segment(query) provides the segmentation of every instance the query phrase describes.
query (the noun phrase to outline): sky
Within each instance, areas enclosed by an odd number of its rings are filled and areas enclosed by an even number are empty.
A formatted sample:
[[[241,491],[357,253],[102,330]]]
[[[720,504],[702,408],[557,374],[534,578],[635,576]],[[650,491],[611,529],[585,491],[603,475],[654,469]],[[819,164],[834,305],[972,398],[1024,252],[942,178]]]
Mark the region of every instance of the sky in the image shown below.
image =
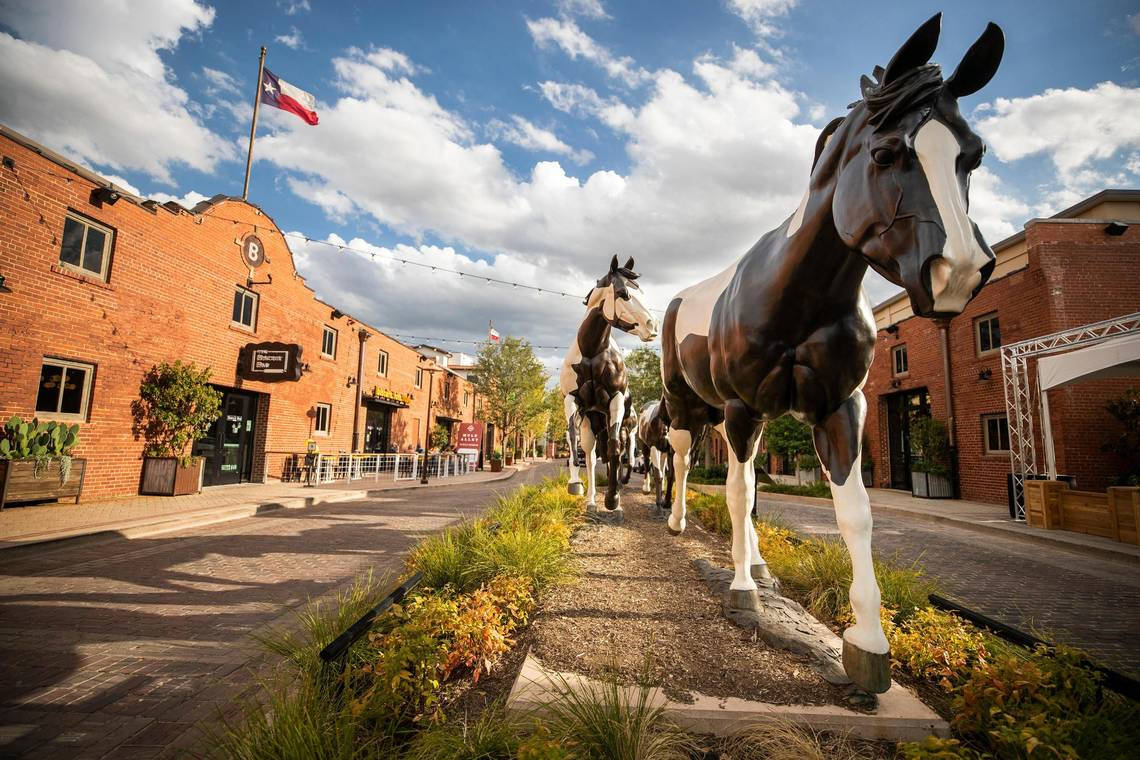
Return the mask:
[[[280,0],[210,3],[205,0],[0,0],[0,121],[143,196],[190,205],[216,194],[241,195],[259,47],[267,47],[267,68],[318,99],[318,127],[280,110],[262,108],[249,195],[285,230],[321,243],[289,238],[297,268],[320,297],[392,334],[423,336],[436,345],[472,354],[491,320],[501,333],[528,338],[549,367],[557,366],[583,314],[582,300],[614,255],[635,257],[647,305],[663,309],[677,290],[721,270],[792,213],[804,192],[818,130],[859,97],[859,76],[885,63],[911,31],[942,7],[926,2],[795,0],[526,0],[362,3]],[[991,244],[1105,187],[1140,187],[1140,8],[1130,1],[962,0],[947,5],[936,61],[949,73],[991,19],[1004,28],[1007,44],[1002,66],[987,88],[959,102],[963,114],[987,144],[987,157],[971,179],[971,215]],[[567,292],[568,298],[400,264],[396,258]],[[864,283],[874,303],[899,290],[872,273]]]

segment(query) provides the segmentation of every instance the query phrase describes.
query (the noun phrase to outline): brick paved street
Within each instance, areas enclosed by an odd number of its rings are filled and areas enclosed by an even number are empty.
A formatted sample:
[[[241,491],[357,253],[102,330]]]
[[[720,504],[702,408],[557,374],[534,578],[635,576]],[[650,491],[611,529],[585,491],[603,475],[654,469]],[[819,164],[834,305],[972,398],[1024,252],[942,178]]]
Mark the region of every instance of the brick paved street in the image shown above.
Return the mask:
[[[896,556],[903,562],[919,562],[936,581],[945,595],[966,606],[1045,639],[1083,647],[1109,667],[1140,676],[1140,567],[1135,563],[1091,556],[943,524],[880,514],[874,515],[874,548],[880,557]],[[779,516],[801,532],[839,538],[832,509],[818,506],[760,499],[760,509]]]
[[[4,687],[0,712],[0,757],[69,758],[146,758],[166,756],[194,744],[200,734],[194,723],[234,709],[235,701],[254,690],[249,668],[260,655],[250,634],[287,623],[305,601],[337,590],[365,569],[398,570],[408,548],[421,537],[485,506],[494,495],[554,473],[553,465],[537,465],[504,482],[454,486],[297,510],[288,510],[150,538],[92,544],[65,544],[0,556],[0,681]]]

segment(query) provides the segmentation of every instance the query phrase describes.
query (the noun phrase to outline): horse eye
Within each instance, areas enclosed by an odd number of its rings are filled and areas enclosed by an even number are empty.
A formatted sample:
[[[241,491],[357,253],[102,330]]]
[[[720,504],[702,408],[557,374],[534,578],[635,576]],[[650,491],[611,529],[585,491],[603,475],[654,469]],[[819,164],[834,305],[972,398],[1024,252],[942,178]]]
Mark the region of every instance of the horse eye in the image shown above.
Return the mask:
[[[876,147],[871,152],[871,156],[874,162],[880,166],[888,166],[894,163],[894,154],[890,149],[883,147]]]

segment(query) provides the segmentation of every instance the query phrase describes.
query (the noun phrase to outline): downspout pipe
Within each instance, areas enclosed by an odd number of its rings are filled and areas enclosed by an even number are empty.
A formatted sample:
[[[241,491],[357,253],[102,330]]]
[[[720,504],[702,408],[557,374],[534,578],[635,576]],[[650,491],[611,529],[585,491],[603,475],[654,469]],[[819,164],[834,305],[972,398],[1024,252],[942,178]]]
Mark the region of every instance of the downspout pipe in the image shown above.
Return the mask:
[[[940,344],[942,357],[947,419],[946,418],[948,441],[950,450],[952,470],[952,486],[955,496],[960,498],[960,489],[958,481],[956,426],[954,407],[954,394],[951,371],[951,364],[948,329],[950,320],[938,320],[938,325],[940,336]]]
[[[364,329],[360,329],[358,333],[359,340],[357,373],[356,374],[356,390],[353,420],[352,451],[358,454],[361,450],[361,439],[359,419],[363,401],[363,384],[365,343],[372,336]]]

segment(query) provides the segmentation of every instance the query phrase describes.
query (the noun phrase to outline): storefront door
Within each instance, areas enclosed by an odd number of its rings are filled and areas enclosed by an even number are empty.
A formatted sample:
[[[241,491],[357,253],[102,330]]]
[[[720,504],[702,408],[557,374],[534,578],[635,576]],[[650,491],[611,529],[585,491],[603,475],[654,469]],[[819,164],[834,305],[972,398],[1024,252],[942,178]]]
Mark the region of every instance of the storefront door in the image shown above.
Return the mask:
[[[194,454],[205,458],[203,480],[205,486],[241,483],[250,479],[257,403],[256,395],[228,389],[219,389],[224,393],[221,405],[221,415],[204,438],[195,443]]]
[[[389,453],[391,417],[392,408],[386,405],[368,404],[366,408],[366,414],[364,444],[363,450],[368,453]]]
[[[887,398],[890,474],[890,484],[892,488],[911,490],[912,485],[911,476],[912,453],[909,436],[909,424],[916,416],[929,416],[929,404],[926,388],[891,395]]]

